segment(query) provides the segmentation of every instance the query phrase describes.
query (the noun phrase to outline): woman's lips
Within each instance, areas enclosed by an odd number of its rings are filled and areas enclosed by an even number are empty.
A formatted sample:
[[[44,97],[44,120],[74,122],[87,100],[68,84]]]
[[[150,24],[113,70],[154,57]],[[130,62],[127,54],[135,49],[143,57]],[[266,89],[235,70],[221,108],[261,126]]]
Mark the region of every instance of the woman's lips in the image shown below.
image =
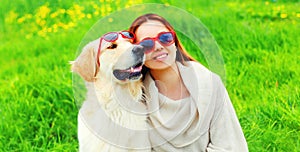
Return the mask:
[[[168,53],[167,53],[163,52],[165,53],[160,53],[156,55],[152,58],[154,60],[161,61],[165,60],[168,56]]]

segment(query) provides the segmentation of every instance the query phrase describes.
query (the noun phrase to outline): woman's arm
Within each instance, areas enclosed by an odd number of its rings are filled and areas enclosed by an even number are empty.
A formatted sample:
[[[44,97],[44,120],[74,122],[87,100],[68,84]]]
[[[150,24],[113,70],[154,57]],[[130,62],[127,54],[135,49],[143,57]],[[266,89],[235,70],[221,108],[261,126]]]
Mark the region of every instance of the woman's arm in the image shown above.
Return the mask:
[[[210,126],[209,134],[210,140],[207,150],[208,152],[221,151],[243,152],[247,152],[248,150],[247,144],[237,117],[233,106],[231,102],[225,87],[224,86],[220,78],[218,76],[217,79],[214,84],[216,96],[215,97],[215,107],[214,112]]]

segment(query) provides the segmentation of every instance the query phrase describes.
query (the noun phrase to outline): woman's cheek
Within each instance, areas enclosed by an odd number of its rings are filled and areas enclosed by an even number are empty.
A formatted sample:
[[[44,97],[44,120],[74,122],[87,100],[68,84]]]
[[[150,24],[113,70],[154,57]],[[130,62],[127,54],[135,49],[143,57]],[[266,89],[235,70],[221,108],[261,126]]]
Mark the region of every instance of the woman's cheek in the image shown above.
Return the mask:
[[[152,60],[151,59],[151,57],[152,53],[148,53],[147,55],[146,53],[146,61]]]
[[[170,58],[174,59],[173,58],[175,59],[176,57],[176,53],[177,49],[174,43],[173,45],[171,45],[167,47],[169,54]]]

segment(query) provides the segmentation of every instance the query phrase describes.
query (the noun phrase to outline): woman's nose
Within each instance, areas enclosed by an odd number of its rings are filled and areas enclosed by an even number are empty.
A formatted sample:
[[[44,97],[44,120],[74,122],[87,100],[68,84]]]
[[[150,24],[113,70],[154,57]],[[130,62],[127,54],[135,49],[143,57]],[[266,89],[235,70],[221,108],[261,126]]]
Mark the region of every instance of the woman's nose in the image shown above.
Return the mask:
[[[163,49],[164,47],[157,41],[155,41],[155,46],[154,51],[159,51]]]

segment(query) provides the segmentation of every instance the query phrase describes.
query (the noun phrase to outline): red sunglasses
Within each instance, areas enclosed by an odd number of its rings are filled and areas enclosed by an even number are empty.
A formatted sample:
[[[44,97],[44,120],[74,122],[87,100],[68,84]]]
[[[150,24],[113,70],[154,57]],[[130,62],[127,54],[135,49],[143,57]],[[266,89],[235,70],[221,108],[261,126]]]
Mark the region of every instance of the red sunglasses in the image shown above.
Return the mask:
[[[171,31],[167,32],[162,32],[158,33],[158,35],[156,37],[152,38],[149,37],[145,38],[138,43],[140,45],[144,47],[145,51],[146,54],[152,52],[154,49],[155,45],[155,41],[157,41],[164,46],[168,46],[174,43],[175,41],[175,33],[174,31]]]
[[[100,63],[99,58],[101,49],[101,45],[103,39],[104,40],[108,42],[114,42],[118,39],[119,35],[120,34],[123,38],[132,40],[132,42],[135,38],[135,35],[132,33],[128,31],[123,31],[119,32],[110,32],[103,35],[100,39],[100,43],[98,48],[97,57],[96,55],[97,64],[100,68]]]

